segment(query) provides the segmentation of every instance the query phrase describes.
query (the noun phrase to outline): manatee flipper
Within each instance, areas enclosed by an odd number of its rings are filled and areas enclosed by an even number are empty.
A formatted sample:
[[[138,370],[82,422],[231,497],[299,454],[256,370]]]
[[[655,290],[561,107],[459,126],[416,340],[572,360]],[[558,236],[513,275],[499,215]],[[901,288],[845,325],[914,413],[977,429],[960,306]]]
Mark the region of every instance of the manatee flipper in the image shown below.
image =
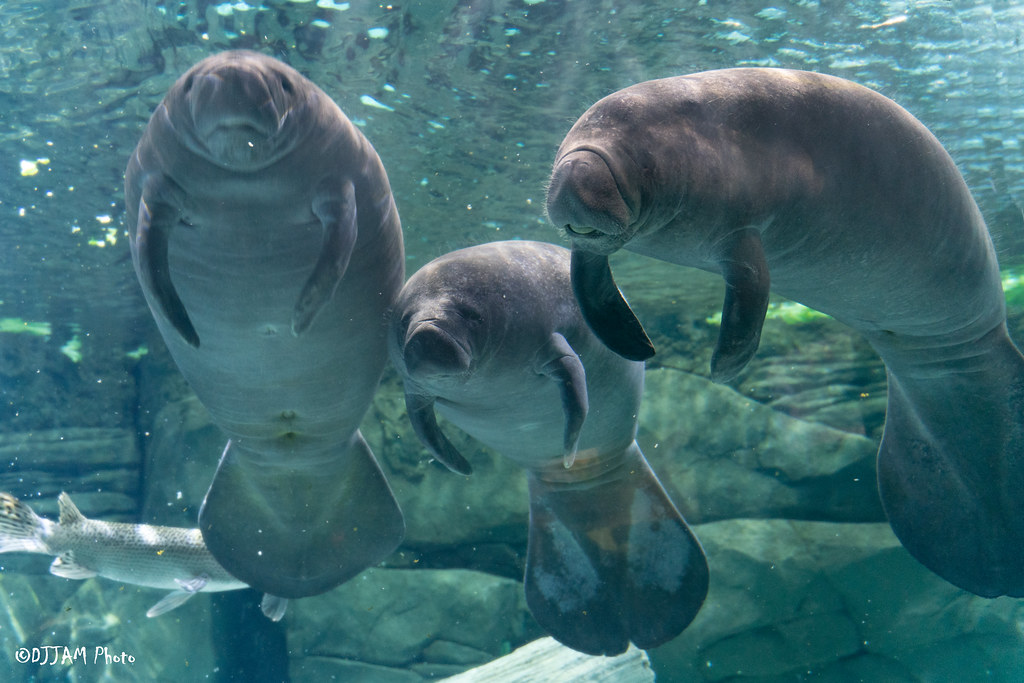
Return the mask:
[[[971,346],[973,371],[926,378],[903,378],[890,368],[886,422],[878,458],[878,486],[883,505],[894,532],[906,549],[921,563],[952,584],[983,597],[1009,596],[1024,597],[1024,464],[1024,360],[1002,329],[994,343],[982,353],[982,342]]]
[[[769,301],[770,287],[770,276],[759,233],[753,229],[745,229],[732,236],[719,263],[726,286],[720,331],[711,362],[711,380],[717,383],[723,383],[733,380],[750,360],[757,350]]]
[[[635,441],[628,448],[622,466],[594,480],[571,483],[572,469],[555,481],[542,479],[536,471],[529,474],[530,518],[525,587],[528,606],[538,623],[560,642],[582,653],[612,655],[625,651],[631,641],[641,648],[655,647],[679,635],[694,618],[703,603],[708,589],[708,569],[702,548],[648,466]]]
[[[472,467],[443,433],[436,420],[436,415],[434,411],[434,397],[425,396],[406,392],[405,397],[407,413],[416,435],[433,457],[452,471],[459,474],[468,475],[472,474]]]
[[[318,594],[345,582],[364,569],[376,565],[398,546],[404,535],[404,520],[391,490],[363,436],[357,430],[342,450],[312,454],[295,452],[292,458],[262,456],[229,441],[200,511],[199,526],[208,549],[230,574],[259,590],[281,598],[296,598]]]
[[[563,461],[566,468],[571,467],[575,458],[580,434],[589,409],[585,370],[578,356],[563,335],[556,332],[550,335],[547,346],[541,351],[539,372],[554,381],[559,389],[565,420],[565,427],[563,441]]]
[[[161,175],[151,174],[144,181],[139,203],[136,232],[132,246],[143,287],[149,292],[161,315],[166,318],[186,342],[197,349],[200,344],[199,337],[177,292],[170,277],[168,250],[171,231],[181,220],[180,205],[172,198],[181,191],[171,180]]]
[[[350,180],[346,180],[339,195],[324,189],[323,195],[316,200],[312,208],[313,212],[321,221],[324,233],[324,244],[313,270],[303,287],[294,309],[292,320],[292,332],[296,335],[302,334],[310,326],[317,315],[332,297],[347,269],[358,234],[357,213],[354,185]]]
[[[573,291],[584,319],[596,336],[610,349],[628,360],[641,361],[652,357],[655,351],[652,343],[614,281],[608,261],[609,257],[580,250],[574,245],[571,252],[571,264],[570,275]]]

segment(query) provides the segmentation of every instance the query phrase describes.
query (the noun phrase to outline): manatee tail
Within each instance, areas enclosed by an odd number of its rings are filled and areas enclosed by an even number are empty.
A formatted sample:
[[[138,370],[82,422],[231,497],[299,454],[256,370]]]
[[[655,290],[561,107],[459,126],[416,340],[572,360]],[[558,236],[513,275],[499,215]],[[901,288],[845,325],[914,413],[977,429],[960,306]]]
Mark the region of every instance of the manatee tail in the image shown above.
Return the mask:
[[[552,483],[530,473],[530,522],[525,587],[528,606],[538,623],[560,642],[576,650],[593,655],[614,655],[625,651],[631,641],[641,648],[650,648],[671,640],[686,628],[699,611],[708,590],[708,569],[702,548],[653,473],[635,442],[629,446],[620,469],[584,486],[567,482]]]
[[[1001,327],[980,343],[972,353],[969,371],[928,376],[890,368],[886,422],[878,458],[878,482],[882,502],[894,531],[906,549],[926,567],[954,585],[986,598],[1007,595],[1024,598],[1024,377],[1024,359]]]
[[[366,442],[357,430],[345,450],[299,468],[294,461],[276,462],[228,442],[199,515],[200,528],[208,549],[229,573],[259,590],[285,599],[321,594],[380,562],[398,546],[404,535],[404,519],[389,486]]]

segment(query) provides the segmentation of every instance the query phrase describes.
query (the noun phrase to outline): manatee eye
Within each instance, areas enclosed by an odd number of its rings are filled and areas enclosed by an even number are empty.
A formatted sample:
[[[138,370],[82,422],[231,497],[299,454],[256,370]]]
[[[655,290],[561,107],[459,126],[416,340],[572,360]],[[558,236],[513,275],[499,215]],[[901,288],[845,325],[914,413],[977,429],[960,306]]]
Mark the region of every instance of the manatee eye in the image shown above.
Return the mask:
[[[466,307],[459,307],[455,312],[458,316],[471,323],[478,323],[483,320],[482,316],[476,310]]]
[[[281,76],[281,85],[282,89],[285,93],[289,95],[293,93],[293,87],[290,80],[286,76]]]
[[[186,80],[183,87],[186,94],[192,89],[194,79],[194,75],[189,75]]]

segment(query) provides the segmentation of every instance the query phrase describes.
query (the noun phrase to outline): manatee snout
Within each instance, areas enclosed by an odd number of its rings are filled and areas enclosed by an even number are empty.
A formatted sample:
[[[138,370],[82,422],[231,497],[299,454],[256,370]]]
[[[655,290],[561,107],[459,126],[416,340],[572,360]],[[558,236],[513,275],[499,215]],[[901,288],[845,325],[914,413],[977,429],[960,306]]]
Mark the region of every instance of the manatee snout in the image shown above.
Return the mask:
[[[553,224],[568,231],[570,237],[593,235],[598,232],[607,235],[617,235],[625,232],[630,222],[630,211],[623,199],[613,173],[601,156],[591,150],[576,150],[562,157],[555,166],[547,194],[547,210],[549,218]]]
[[[272,91],[262,74],[241,64],[227,64],[207,73],[196,75],[187,85],[192,118],[198,133],[205,138],[212,136],[220,129],[231,128],[245,128],[263,138],[269,138],[278,132],[281,120]]]
[[[440,327],[437,321],[421,321],[411,323],[405,337],[402,356],[409,376],[421,378],[463,374],[470,369],[471,356],[467,349],[450,334]]]

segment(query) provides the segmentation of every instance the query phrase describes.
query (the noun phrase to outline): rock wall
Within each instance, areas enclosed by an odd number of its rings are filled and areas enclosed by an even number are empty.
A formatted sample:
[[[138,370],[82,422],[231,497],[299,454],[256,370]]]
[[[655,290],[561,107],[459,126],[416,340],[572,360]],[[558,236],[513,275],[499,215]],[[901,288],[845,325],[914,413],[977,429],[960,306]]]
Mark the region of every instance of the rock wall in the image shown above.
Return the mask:
[[[695,621],[679,638],[649,653],[658,681],[916,681],[961,679],[1018,680],[1024,673],[1018,623],[1024,620],[1024,607],[1013,599],[984,600],[955,589],[921,567],[902,549],[884,521],[874,484],[875,440],[854,421],[850,431],[794,416],[751,388],[764,365],[782,367],[786,345],[782,343],[733,388],[713,385],[700,375],[665,364],[648,371],[637,441],[705,547],[712,573],[709,598]],[[381,566],[324,595],[292,602],[285,620],[286,661],[292,680],[417,681],[452,675],[485,663],[543,635],[526,608],[521,585],[526,538],[527,497],[524,472],[444,423],[442,427],[475,467],[472,477],[457,476],[427,458],[409,427],[397,378],[389,370],[362,429],[389,477],[406,515],[409,533],[401,548]],[[57,430],[10,436],[0,444],[0,453],[12,463],[4,484],[9,490],[33,480],[40,512],[51,515],[56,492],[92,477],[93,485],[70,491],[88,515],[124,515],[141,495],[144,522],[192,526],[226,440],[157,350],[140,367],[143,461],[139,463],[133,435],[110,429]],[[76,582],[45,575],[49,557],[4,556],[5,566],[17,569],[0,576],[7,616],[0,623],[0,644],[8,665],[17,647],[64,643],[106,644],[137,657],[135,675],[175,678],[224,667],[216,645],[232,635],[217,614],[233,608],[203,595],[160,619],[142,616],[161,593],[100,580]],[[847,399],[829,402],[829,410],[860,410],[860,382],[878,379],[870,374],[851,381]],[[237,597],[252,609],[259,597],[250,591]],[[251,651],[254,667],[270,652]],[[129,486],[144,471],[142,492]],[[39,669],[38,680],[58,675]]]

